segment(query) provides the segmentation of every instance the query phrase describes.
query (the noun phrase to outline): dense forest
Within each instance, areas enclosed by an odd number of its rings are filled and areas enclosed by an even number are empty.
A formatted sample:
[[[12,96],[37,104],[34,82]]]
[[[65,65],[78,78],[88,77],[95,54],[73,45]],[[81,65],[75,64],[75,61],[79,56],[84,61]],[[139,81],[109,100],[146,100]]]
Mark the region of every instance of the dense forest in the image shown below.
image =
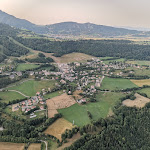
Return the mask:
[[[51,41],[47,39],[30,39],[16,38],[16,40],[28,47],[32,48],[32,49],[50,53],[54,53],[54,56],[60,57],[61,56],[68,53],[75,52],[79,52],[88,54],[99,57],[106,57],[104,56],[117,57],[131,59],[146,60],[150,60],[150,46],[148,45],[144,45],[134,44],[133,42],[126,40],[87,40],[67,41]]]
[[[119,149],[126,150],[146,150],[150,149],[150,127],[149,129],[150,121],[150,108],[148,103],[145,108],[140,108],[142,109],[136,108],[130,108],[123,106],[118,107],[115,111],[115,115],[111,118],[102,119],[98,120],[100,121],[94,122],[94,125],[103,127],[102,128],[102,130],[97,134],[96,135],[86,134],[80,139],[76,141],[73,145],[68,148],[65,149],[68,150],[117,150],[121,150]]]

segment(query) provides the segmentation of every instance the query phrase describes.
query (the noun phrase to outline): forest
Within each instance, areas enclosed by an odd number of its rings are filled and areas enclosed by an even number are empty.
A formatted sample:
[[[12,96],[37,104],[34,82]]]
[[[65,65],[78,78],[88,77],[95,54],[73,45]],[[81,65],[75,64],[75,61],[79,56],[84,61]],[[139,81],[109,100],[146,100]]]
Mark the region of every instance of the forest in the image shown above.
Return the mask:
[[[33,38],[35,39],[19,38],[17,36],[16,40],[21,43],[30,48],[35,49],[33,50],[38,50],[49,53],[54,53],[54,56],[59,57],[65,54],[71,53],[74,52],[79,52],[95,56],[99,57],[103,57],[107,56],[112,57],[116,57],[129,59],[144,60],[150,60],[150,46],[148,45],[140,45],[128,40],[86,40],[66,41],[51,41],[47,39],[39,39]]]

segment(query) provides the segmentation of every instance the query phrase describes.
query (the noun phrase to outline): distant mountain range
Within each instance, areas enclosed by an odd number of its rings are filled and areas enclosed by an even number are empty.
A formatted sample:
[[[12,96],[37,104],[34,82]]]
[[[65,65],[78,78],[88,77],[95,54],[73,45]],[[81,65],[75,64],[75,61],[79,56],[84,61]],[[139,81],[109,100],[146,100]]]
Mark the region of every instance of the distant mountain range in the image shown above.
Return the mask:
[[[40,34],[45,34],[54,37],[109,37],[124,36],[128,35],[133,36],[143,35],[143,33],[142,31],[123,29],[125,28],[119,28],[108,26],[92,24],[93,23],[82,23],[84,24],[73,22],[64,22],[50,25],[42,26],[36,25],[26,20],[17,18],[2,11],[0,11],[0,23],[2,23],[7,24],[16,28],[22,29],[26,29],[34,32]]]

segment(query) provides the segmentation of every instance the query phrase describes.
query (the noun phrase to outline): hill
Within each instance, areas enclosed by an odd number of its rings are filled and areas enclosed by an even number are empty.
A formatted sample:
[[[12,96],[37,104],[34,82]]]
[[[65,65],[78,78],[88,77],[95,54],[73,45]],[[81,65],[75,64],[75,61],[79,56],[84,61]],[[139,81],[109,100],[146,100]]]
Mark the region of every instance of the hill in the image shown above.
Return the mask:
[[[73,22],[65,22],[53,24],[52,25],[40,26],[32,23],[26,20],[17,18],[4,12],[0,10],[0,23],[4,23],[14,27],[22,29],[26,29],[34,32],[40,34],[48,34],[49,36],[56,37],[62,37],[60,38],[67,37],[91,37],[89,38],[96,37],[110,37],[123,36],[127,35],[138,36],[142,34],[142,36],[144,36],[141,31],[131,30],[126,29],[122,28],[117,28],[109,26],[92,24],[93,23],[82,23],[84,24]]]
[[[9,25],[17,28],[30,30],[31,31],[36,32],[34,33],[45,34],[47,31],[46,26],[39,26],[32,23],[24,19],[20,19],[6,13],[0,10],[0,23],[8,24]]]

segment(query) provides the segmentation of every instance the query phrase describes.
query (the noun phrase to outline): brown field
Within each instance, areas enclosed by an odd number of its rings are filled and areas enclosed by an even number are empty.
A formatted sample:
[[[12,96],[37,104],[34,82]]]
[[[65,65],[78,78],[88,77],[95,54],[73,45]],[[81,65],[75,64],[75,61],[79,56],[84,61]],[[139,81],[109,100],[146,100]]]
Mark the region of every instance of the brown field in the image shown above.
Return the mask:
[[[142,87],[144,85],[150,85],[150,79],[146,79],[142,80],[131,80],[133,83],[140,87]]]
[[[43,132],[46,134],[52,135],[56,137],[60,140],[61,140],[61,134],[65,132],[66,129],[72,129],[73,127],[72,123],[71,123],[66,120],[62,118],[58,119]]]
[[[29,150],[41,150],[41,144],[39,143],[34,143],[30,144],[30,145],[28,149]]]
[[[133,107],[135,106],[139,108],[140,108],[144,107],[146,103],[150,102],[150,99],[142,96],[136,93],[136,95],[135,93],[136,99],[135,100],[131,100],[129,99],[125,100],[122,102],[124,106],[125,105],[129,107]]]
[[[94,58],[94,56],[92,56],[82,53],[72,53],[64,55],[60,57],[55,57],[51,55],[53,54],[49,53],[43,53],[48,57],[52,57],[50,58],[55,59],[53,60],[57,63],[63,63],[78,62],[83,62],[88,60]]]
[[[57,96],[53,98],[47,100],[46,103],[48,107],[48,116],[49,118],[54,117],[54,115],[58,113],[57,110],[58,109],[66,108],[71,106],[77,102],[73,99],[73,97],[68,95],[65,93],[59,96]]]
[[[75,100],[81,99],[83,97],[80,95],[78,95],[84,91],[80,90],[76,90],[73,94],[73,95],[75,98]]]
[[[16,104],[13,104],[12,106],[12,110],[13,112],[18,110],[20,109],[16,109],[14,108],[18,106],[19,108],[19,103]]]
[[[24,148],[25,144],[23,143],[12,143],[4,142],[0,142],[0,150],[24,150]]]

